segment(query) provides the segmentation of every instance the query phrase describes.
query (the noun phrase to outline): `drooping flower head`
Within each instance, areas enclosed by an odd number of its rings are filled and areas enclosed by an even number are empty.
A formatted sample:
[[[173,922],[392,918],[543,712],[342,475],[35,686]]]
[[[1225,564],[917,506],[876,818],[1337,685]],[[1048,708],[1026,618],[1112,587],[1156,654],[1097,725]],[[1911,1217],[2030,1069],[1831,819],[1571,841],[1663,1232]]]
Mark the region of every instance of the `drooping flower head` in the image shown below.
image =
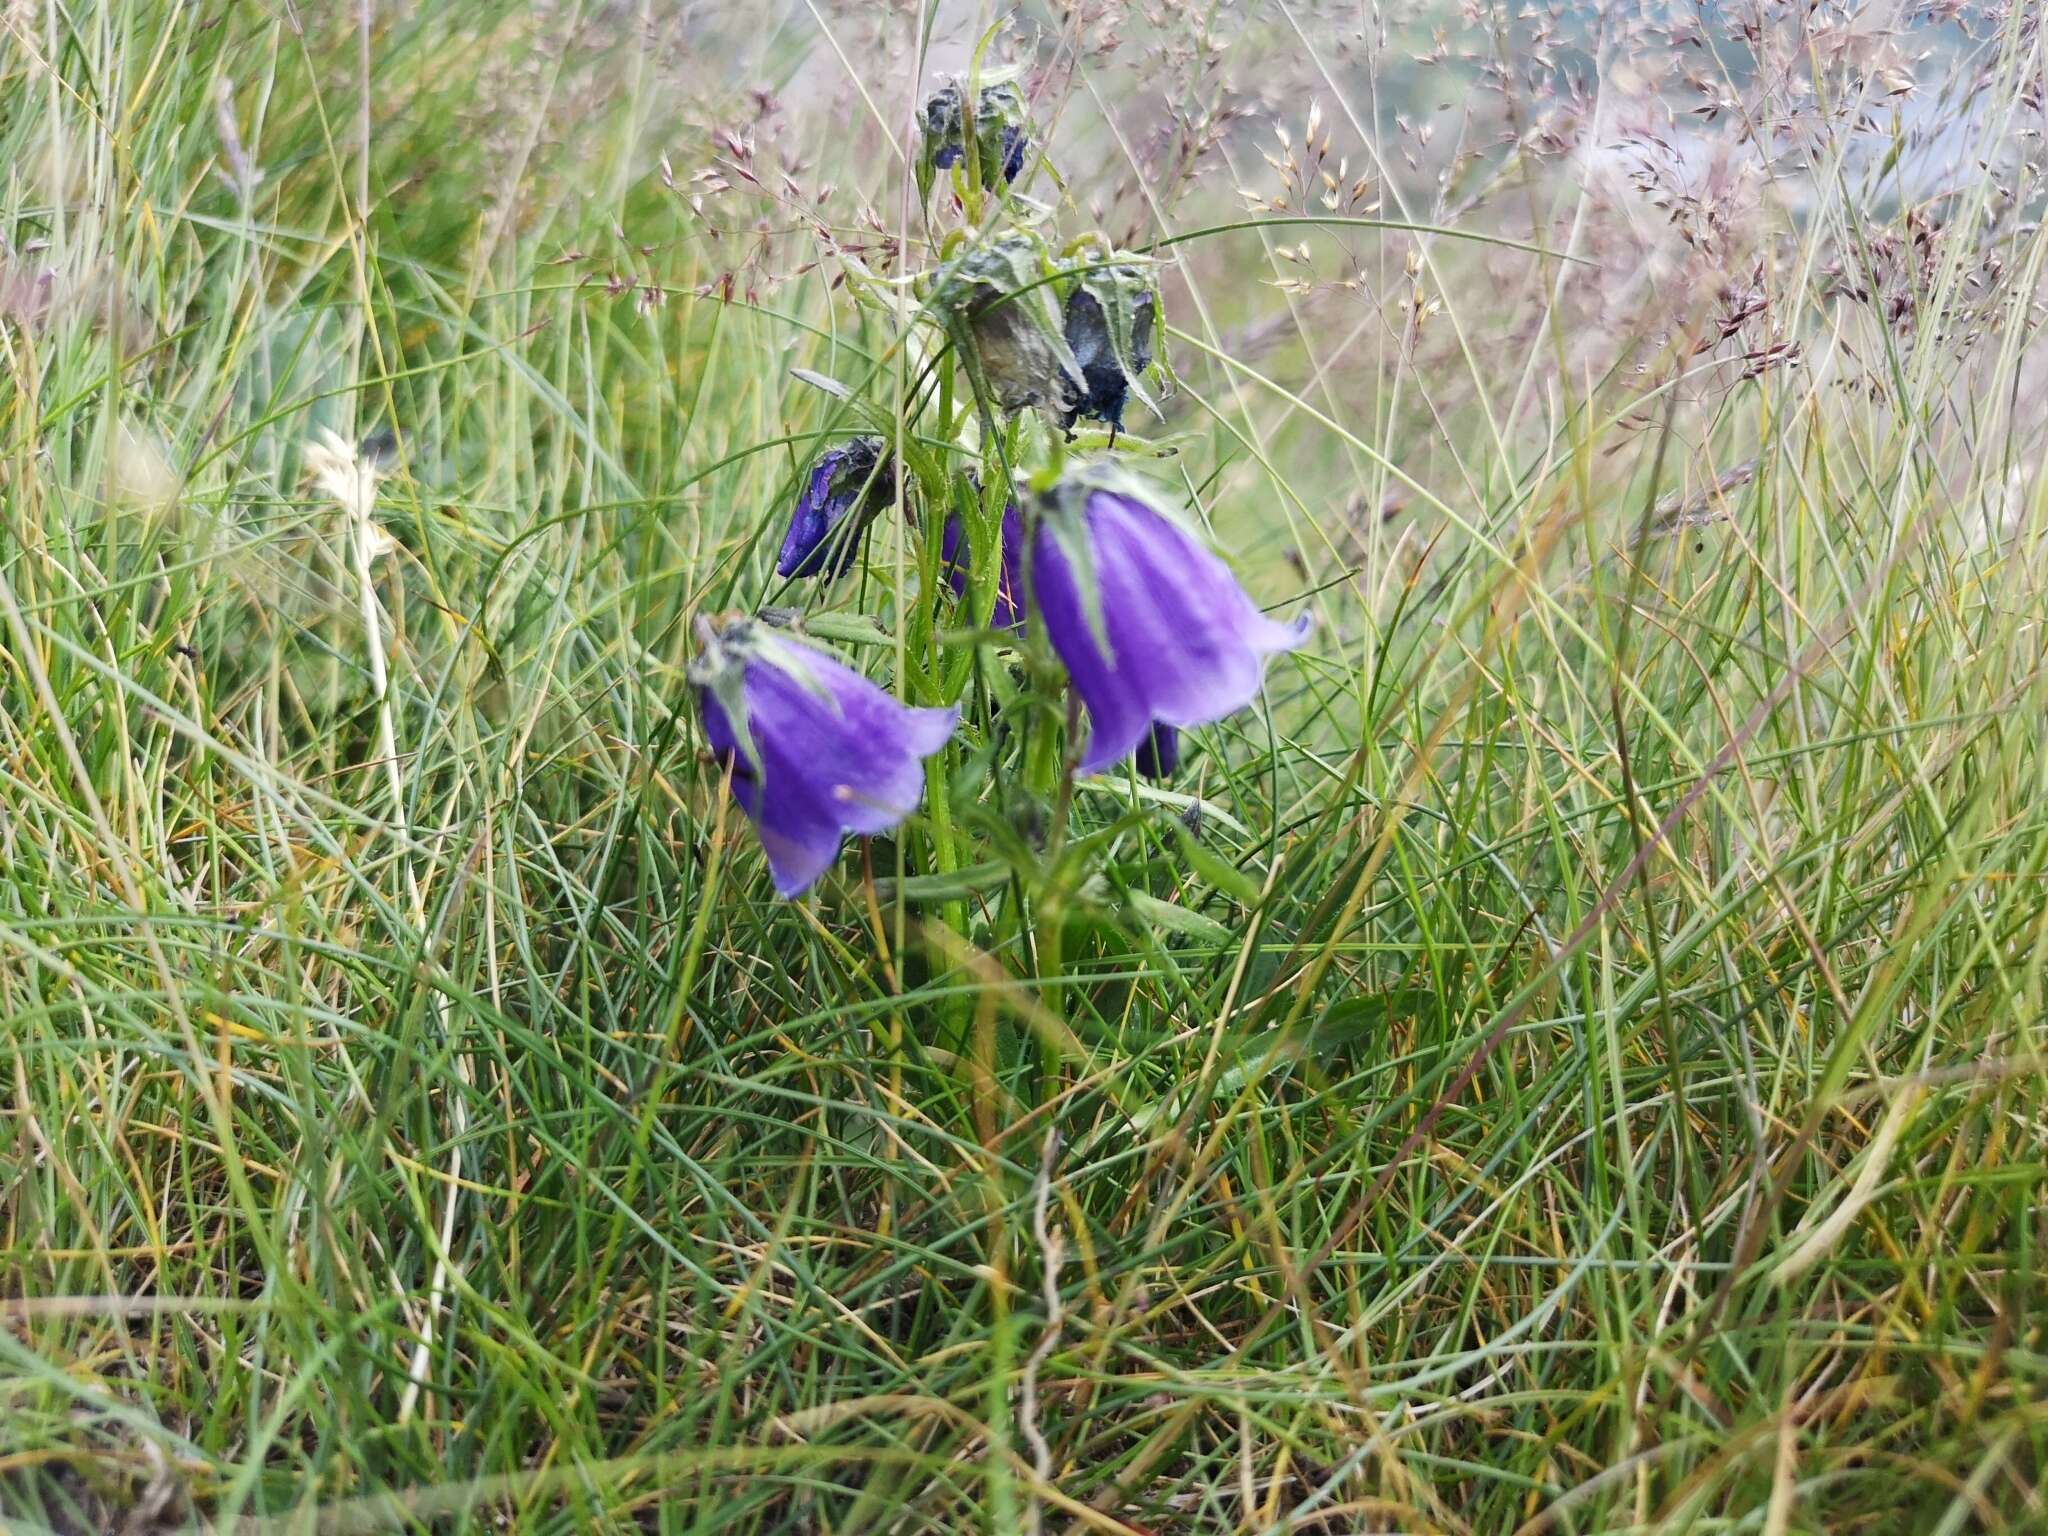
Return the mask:
[[[1027,104],[1013,74],[989,73],[975,96],[972,129],[983,184],[993,186],[998,175],[1006,185],[1022,172],[1029,144]],[[944,83],[925,103],[918,120],[922,147],[916,169],[921,198],[928,200],[936,172],[964,164],[969,130],[964,110],[965,86],[958,79]]]
[[[844,574],[855,561],[861,536],[877,511],[893,502],[895,491],[893,467],[883,454],[882,438],[864,435],[825,450],[813,461],[777,560],[777,574],[784,577]]]
[[[1063,314],[1055,285],[1061,270],[1037,237],[1013,230],[960,252],[941,271],[931,291],[931,305],[974,378],[977,374],[999,408],[1008,412],[1039,405],[1064,415],[1085,390],[1084,372],[1065,339]]]
[[[1129,756],[1157,726],[1182,727],[1215,721],[1252,702],[1260,689],[1266,657],[1300,646],[1310,628],[1308,614],[1287,625],[1265,618],[1225,564],[1160,505],[1157,490],[1110,465],[1091,465],[1069,473],[1036,506],[1028,569],[1028,596],[1088,713],[1088,736],[1077,766],[1083,774],[1101,771]]]
[[[1157,416],[1159,409],[1145,390],[1141,378],[1153,363],[1154,332],[1159,305],[1156,283],[1149,269],[1122,258],[1114,265],[1092,265],[1082,270],[1068,291],[1064,312],[1064,336],[1082,369],[1084,389],[1067,412],[1061,425],[1070,430],[1082,416],[1103,421],[1113,433],[1121,427],[1127,396],[1134,395]]]
[[[994,630],[1007,631],[1023,627],[1022,579],[1025,536],[1021,512],[1014,499],[1006,505],[1000,523],[1000,565],[996,593],[989,624]],[[970,575],[967,544],[960,515],[956,512],[948,518],[942,535],[941,563],[956,598],[967,595]]]
[[[1180,733],[1176,727],[1156,721],[1136,749],[1134,766],[1140,776],[1155,781],[1170,778],[1176,771],[1179,763]]]
[[[710,750],[730,767],[733,796],[757,828],[778,894],[791,898],[803,892],[830,866],[846,833],[873,834],[895,827],[919,805],[925,783],[921,760],[942,748],[958,719],[958,710],[909,708],[829,654],[750,618],[734,618],[720,624],[698,619],[699,649],[689,668]]]

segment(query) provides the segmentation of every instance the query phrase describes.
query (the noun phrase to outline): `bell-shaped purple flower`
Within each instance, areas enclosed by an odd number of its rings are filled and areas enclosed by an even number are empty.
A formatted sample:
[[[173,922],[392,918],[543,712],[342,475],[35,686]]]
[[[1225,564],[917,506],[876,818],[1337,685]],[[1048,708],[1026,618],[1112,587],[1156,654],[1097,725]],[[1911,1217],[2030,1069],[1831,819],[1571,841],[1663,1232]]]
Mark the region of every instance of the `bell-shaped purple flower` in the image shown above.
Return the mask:
[[[1134,766],[1139,776],[1156,781],[1170,778],[1178,768],[1180,747],[1180,732],[1176,727],[1156,721],[1135,751]]]
[[[1078,765],[1082,773],[1100,772],[1130,755],[1159,725],[1182,727],[1215,721],[1252,702],[1260,689],[1266,657],[1298,647],[1309,632],[1309,615],[1285,625],[1264,617],[1220,559],[1151,501],[1148,488],[1109,469],[1070,475],[1041,505],[1031,540],[1028,594],[1088,713],[1088,737]]]
[[[924,786],[922,759],[941,749],[957,722],[958,710],[910,708],[826,653],[748,618],[718,626],[699,620],[700,648],[688,675],[696,689],[707,741],[714,755],[731,767],[732,794],[756,827],[778,893],[787,899],[803,892],[832,864],[846,833],[871,834],[893,828],[919,806]]]
[[[813,462],[776,562],[778,576],[843,575],[855,561],[861,536],[877,511],[892,500],[895,493],[892,466],[883,458],[881,438],[864,435],[823,451]]]
[[[1024,614],[1021,573],[1026,539],[1021,514],[1015,500],[1005,507],[1001,522],[1001,566],[989,627],[1004,632],[1022,627]],[[941,564],[956,598],[967,594],[970,575],[962,520],[957,512],[949,516],[942,533]]]

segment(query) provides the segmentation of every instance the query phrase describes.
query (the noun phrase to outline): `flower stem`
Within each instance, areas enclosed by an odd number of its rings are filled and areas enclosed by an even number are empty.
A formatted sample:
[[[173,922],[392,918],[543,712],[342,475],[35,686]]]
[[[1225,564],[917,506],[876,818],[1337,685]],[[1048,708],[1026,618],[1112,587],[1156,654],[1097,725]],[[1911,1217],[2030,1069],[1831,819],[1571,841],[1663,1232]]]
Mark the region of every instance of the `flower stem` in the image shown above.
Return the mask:
[[[925,759],[926,785],[933,873],[944,875],[955,873],[960,866],[952,827],[945,760],[950,754],[950,748]],[[951,898],[942,905],[941,912],[947,925],[964,939],[968,937],[966,904],[961,898]]]
[[[1034,733],[1028,775],[1033,793],[1051,796],[1053,803],[1044,856],[1047,884],[1033,895],[1031,918],[1041,1005],[1059,1017],[1064,1017],[1064,933],[1067,879],[1062,858],[1073,796],[1073,765],[1064,745],[1073,740],[1078,726],[1077,704],[1071,691],[1068,696],[1066,731],[1058,734],[1042,727]],[[1039,1102],[1044,1102],[1059,1091],[1060,1062],[1057,1049],[1049,1037],[1041,1036],[1039,1047]]]

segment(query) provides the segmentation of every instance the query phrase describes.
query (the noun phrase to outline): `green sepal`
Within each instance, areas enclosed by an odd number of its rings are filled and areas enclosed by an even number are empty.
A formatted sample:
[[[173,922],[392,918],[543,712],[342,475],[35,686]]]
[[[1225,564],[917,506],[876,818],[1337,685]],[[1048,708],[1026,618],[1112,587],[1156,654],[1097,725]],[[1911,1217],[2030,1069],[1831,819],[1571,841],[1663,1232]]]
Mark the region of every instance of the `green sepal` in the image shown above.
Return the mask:
[[[801,623],[802,632],[808,636],[816,636],[840,645],[879,647],[895,645],[895,636],[870,615],[856,612],[828,612],[803,616]]]
[[[968,366],[976,388],[987,399],[991,377],[984,346],[997,338],[990,318],[1000,309],[1005,338],[1030,354],[1026,366],[1013,371],[1018,376],[1042,376],[1051,384],[1055,370],[1063,377],[1069,396],[1003,405],[1014,410],[1030,403],[1050,404],[1061,410],[1086,387],[1082,369],[1065,338],[1062,280],[1066,274],[1039,237],[1024,231],[1012,230],[961,251],[947,262],[934,281],[928,302]]]

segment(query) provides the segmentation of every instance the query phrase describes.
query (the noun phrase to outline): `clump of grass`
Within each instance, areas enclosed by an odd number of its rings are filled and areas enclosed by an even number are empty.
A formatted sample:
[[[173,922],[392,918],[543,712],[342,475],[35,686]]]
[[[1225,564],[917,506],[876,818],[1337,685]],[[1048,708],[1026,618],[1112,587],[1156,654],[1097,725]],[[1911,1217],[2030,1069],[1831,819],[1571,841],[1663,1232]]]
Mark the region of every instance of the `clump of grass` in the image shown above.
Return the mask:
[[[1076,5],[987,49],[1022,70],[1048,224],[1156,255],[1177,392],[1149,434],[1255,592],[1319,614],[1313,654],[1272,674],[1265,709],[1202,733],[1174,785],[1082,780],[1069,811],[1100,880],[1050,913],[1027,875],[1034,814],[962,752],[934,784],[971,859],[931,868],[922,826],[846,855],[812,902],[779,903],[688,708],[689,618],[768,597],[779,524],[842,404],[798,375],[864,380],[895,410],[901,289],[959,214],[913,207],[912,106],[982,41],[966,14],[710,7],[677,19],[493,4],[202,12],[117,1],[0,12],[0,1019],[9,1102],[0,1167],[0,1510],[27,1529],[1292,1530],[2024,1530],[2042,1522],[2043,707],[2039,145],[2046,43],[2028,6],[1604,6],[1551,16],[1275,6],[1243,18]],[[881,521],[857,572],[809,604],[818,629],[883,614],[876,659],[915,663],[916,530]]]

